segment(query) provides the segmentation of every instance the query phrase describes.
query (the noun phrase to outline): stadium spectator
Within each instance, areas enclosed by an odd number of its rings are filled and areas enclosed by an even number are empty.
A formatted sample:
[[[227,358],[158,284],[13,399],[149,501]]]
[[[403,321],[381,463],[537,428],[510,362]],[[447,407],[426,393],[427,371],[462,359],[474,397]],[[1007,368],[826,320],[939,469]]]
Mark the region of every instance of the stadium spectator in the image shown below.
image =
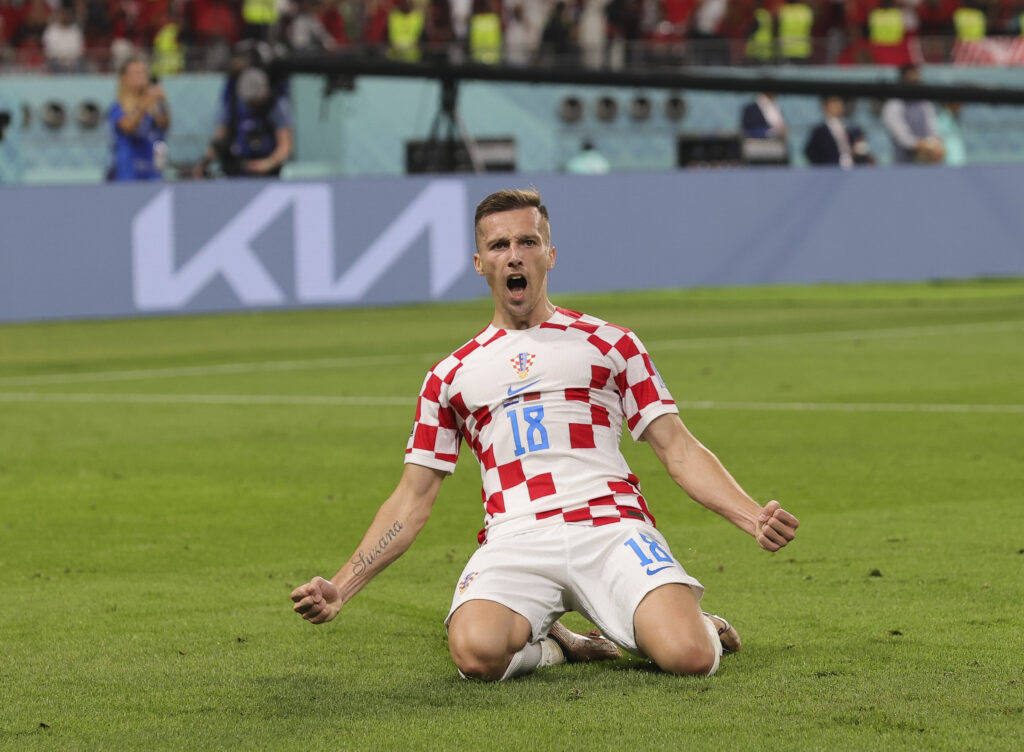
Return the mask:
[[[823,38],[825,62],[834,62],[845,45],[847,37],[846,22],[846,2],[842,0],[828,0],[818,4],[818,18],[816,35]]]
[[[472,14],[473,0],[451,0],[451,9],[453,29],[457,42],[461,45],[465,46],[468,39],[468,35],[469,19]]]
[[[606,49],[608,45],[608,27],[605,9],[603,0],[596,0],[582,3],[578,23],[577,36],[579,43],[583,67],[594,69],[604,67],[606,60]]]
[[[745,105],[741,111],[741,128],[746,138],[769,138],[785,140],[788,136],[788,128],[782,112],[775,99],[774,95],[769,93],[761,93],[756,96],[754,101]]]
[[[744,51],[744,56],[748,62],[756,64],[764,64],[774,62],[776,55],[776,38],[775,19],[765,0],[757,0],[752,15],[752,22],[746,35],[747,40]]]
[[[289,99],[280,88],[272,85],[267,73],[254,65],[245,69],[235,78],[229,78],[222,100],[218,122],[213,137],[202,158],[192,171],[195,178],[207,177],[207,168],[216,160],[224,174],[230,177],[271,177],[279,175],[284,163],[292,156],[293,134]]]
[[[535,55],[538,38],[535,27],[530,16],[527,11],[523,0],[518,0],[505,5],[505,14],[504,59],[507,64],[515,66],[525,66],[532,63]]]
[[[277,35],[280,16],[277,6],[276,0],[242,0],[242,6],[241,15],[243,23],[242,38],[258,41],[274,41]]]
[[[82,25],[85,38],[86,52],[87,57],[96,54],[99,58],[111,43],[113,25],[109,0],[85,0],[84,4]]]
[[[722,33],[729,4],[727,0],[701,0],[699,5],[690,17],[688,35],[690,39],[690,59],[698,63],[712,65],[729,63],[729,53],[725,38]]]
[[[344,0],[327,0],[319,15],[321,20],[325,27],[335,40],[338,45],[343,47],[349,45],[358,38],[354,35],[355,25],[355,14]]]
[[[740,114],[740,125],[743,136],[742,151],[743,160],[749,164],[784,165],[790,163],[789,130],[782,112],[773,95],[768,93],[759,93],[754,100],[743,107]]]
[[[23,7],[20,23],[18,29],[21,36],[30,33],[37,33],[40,37],[49,23],[53,10],[47,0],[29,0]]]
[[[376,54],[380,51],[388,52],[389,22],[390,11],[389,0],[369,0],[359,13],[361,34],[360,38],[365,48],[371,54]]]
[[[573,658],[617,658],[618,650],[605,639],[571,634],[556,620],[572,608],[595,623],[615,644],[648,658],[664,672],[686,675],[712,675],[724,651],[740,649],[739,637],[726,620],[701,611],[703,588],[672,556],[619,449],[621,426],[627,425],[633,439],[647,442],[674,482],[696,500],[751,535],[762,548],[775,552],[793,540],[799,522],[774,500],[762,507],[731,477],[713,453],[698,442],[679,419],[677,406],[636,334],[588,315],[556,307],[547,296],[547,275],[557,260],[546,209],[536,191],[499,191],[476,207],[474,267],[490,286],[495,314],[486,329],[431,369],[423,385],[398,487],[380,508],[356,552],[330,582],[318,577],[292,591],[293,609],[314,624],[334,619],[348,600],[409,547],[425,525],[444,478],[455,470],[462,436],[471,444],[482,469],[485,522],[477,548],[458,581],[447,620],[450,656],[463,677],[504,680]]]
[[[664,15],[663,20],[682,30],[687,28],[692,14],[698,5],[700,0],[660,0],[660,5]]]
[[[541,39],[541,59],[545,65],[566,65],[570,66],[575,64],[578,50],[577,45],[577,23],[574,7],[564,0],[557,0],[543,28]]]
[[[777,17],[778,25],[778,54],[781,60],[791,63],[799,63],[803,64],[811,62],[813,47],[814,12],[811,6],[804,2],[784,2],[779,9]]]
[[[500,3],[496,0],[474,0],[473,12],[469,20],[469,31],[468,35],[470,59],[474,62],[488,64],[496,64],[501,62],[503,42],[502,35],[502,21]]]
[[[611,170],[611,165],[607,158],[597,150],[592,139],[588,137],[582,140],[580,151],[568,160],[564,170],[569,174],[588,175],[608,174]]]
[[[830,165],[850,169],[857,163],[867,163],[870,158],[870,148],[863,133],[859,128],[847,126],[843,120],[845,112],[845,103],[840,96],[827,96],[822,99],[823,122],[814,128],[809,135],[804,147],[804,153],[810,164],[823,166]]]
[[[70,2],[65,1],[57,8],[42,34],[42,45],[48,68],[51,72],[79,72],[85,69],[85,39],[76,17],[75,10]]]
[[[166,153],[165,135],[170,126],[170,111],[162,85],[151,80],[147,63],[139,58],[132,58],[122,65],[118,73],[117,97],[108,114],[112,139],[112,161],[107,178],[116,181],[157,180],[162,178]]]
[[[916,10],[919,20],[919,33],[925,37],[937,37],[951,34],[953,14],[960,4],[960,0],[922,0],[917,6]]]
[[[239,17],[231,6],[230,0],[193,0],[191,29],[205,68],[209,70],[221,70],[225,68],[230,57],[230,49],[239,41],[241,34],[241,25]]]
[[[985,38],[987,29],[987,17],[986,12],[982,10],[981,3],[976,0],[964,0],[953,14],[953,24],[957,41],[963,43],[977,42]]]
[[[24,7],[19,3],[15,4],[15,0],[0,0],[0,65],[14,58],[14,47],[16,43],[18,31],[21,24]]]
[[[425,17],[423,12],[414,6],[411,0],[397,0],[394,6],[387,15],[388,55],[391,59],[406,62],[420,62],[422,55],[421,45],[425,26]]]
[[[908,23],[908,12],[906,8],[897,7],[895,0],[881,0],[878,6],[872,9],[868,15],[868,36],[870,41],[873,60],[876,64],[901,66],[909,64],[912,60],[911,47],[911,34],[913,30]]]
[[[292,50],[308,52],[321,51],[332,51],[338,48],[338,42],[326,27],[319,13],[319,3],[315,0],[299,0],[295,6],[294,11],[287,24],[285,36]]]
[[[454,46],[456,40],[452,16],[452,9],[449,0],[429,0],[425,13],[425,53],[431,60],[443,62],[449,60],[454,53]]]
[[[179,14],[168,7],[162,15],[152,41],[152,59],[151,68],[154,75],[161,77],[181,73],[185,68],[185,52],[181,37],[184,31],[180,23]]]
[[[614,70],[619,70],[627,66],[632,66],[642,61],[644,57],[644,51],[641,47],[643,40],[643,21],[644,4],[642,0],[612,0],[605,7],[606,25],[608,36],[607,66]],[[668,19],[667,14],[663,14],[661,20],[656,24],[649,43],[674,63],[678,62],[680,55],[676,52],[685,38],[686,26],[685,22],[677,24]]]
[[[883,106],[881,115],[883,123],[891,139],[893,146],[893,160],[897,163],[940,163],[944,157],[944,147],[939,135],[935,109],[931,102],[920,100],[889,99]],[[900,82],[908,84],[918,84],[921,80],[920,68],[916,65],[910,64],[900,68]]]
[[[112,40],[111,44],[112,54],[116,48],[119,54],[124,55],[120,62],[136,54],[136,51],[148,48],[149,40],[144,29],[140,15],[138,3],[114,3],[111,8]],[[114,69],[120,69],[119,65]]]

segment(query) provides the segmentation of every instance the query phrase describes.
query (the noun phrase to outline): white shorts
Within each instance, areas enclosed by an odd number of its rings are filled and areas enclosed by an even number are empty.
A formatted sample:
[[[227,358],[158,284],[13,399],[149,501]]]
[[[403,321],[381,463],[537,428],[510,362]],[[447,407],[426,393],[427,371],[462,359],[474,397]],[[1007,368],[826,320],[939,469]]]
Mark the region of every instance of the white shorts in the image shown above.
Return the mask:
[[[624,521],[602,526],[556,524],[489,540],[473,554],[460,576],[445,625],[464,602],[481,599],[497,602],[525,617],[533,629],[532,642],[544,637],[558,618],[567,611],[575,610],[594,623],[603,634],[622,648],[637,654],[633,620],[635,610],[647,593],[664,584],[679,583],[690,586],[700,600],[704,589],[672,556],[664,537],[654,528],[643,522]]]

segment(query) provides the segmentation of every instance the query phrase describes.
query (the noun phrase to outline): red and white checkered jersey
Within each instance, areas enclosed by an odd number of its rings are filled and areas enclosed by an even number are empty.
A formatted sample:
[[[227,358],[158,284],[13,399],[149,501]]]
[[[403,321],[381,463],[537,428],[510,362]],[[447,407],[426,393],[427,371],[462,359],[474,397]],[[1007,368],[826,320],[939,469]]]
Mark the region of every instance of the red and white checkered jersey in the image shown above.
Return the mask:
[[[526,330],[503,330],[492,325],[429,370],[419,397],[413,431],[406,449],[405,461],[453,473],[462,439],[471,447],[481,467],[485,523],[479,539],[559,521],[600,525],[626,518],[654,522],[641,493],[638,478],[631,473],[618,447],[624,420],[635,441],[655,417],[679,411],[641,342],[631,331],[577,312],[559,308],[546,322]]]

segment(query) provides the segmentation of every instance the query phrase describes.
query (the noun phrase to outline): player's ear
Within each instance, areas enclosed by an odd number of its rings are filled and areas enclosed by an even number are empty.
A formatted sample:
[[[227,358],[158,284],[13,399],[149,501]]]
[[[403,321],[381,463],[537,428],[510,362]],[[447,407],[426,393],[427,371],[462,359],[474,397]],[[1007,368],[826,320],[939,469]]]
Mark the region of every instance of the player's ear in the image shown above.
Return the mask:
[[[547,268],[549,270],[553,269],[555,265],[556,257],[556,247],[552,245],[549,249],[549,258]]]
[[[479,276],[484,276],[484,273],[482,269],[481,262],[480,253],[474,253],[473,258],[474,266]]]

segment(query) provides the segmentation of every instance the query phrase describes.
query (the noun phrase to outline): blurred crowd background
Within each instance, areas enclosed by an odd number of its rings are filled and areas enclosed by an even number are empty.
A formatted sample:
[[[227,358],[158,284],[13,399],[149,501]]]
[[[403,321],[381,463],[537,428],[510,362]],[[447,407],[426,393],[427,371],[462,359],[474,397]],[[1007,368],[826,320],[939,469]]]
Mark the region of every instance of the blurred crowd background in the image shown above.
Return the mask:
[[[246,38],[268,41],[294,51],[324,51],[407,60],[470,60],[489,64],[583,66],[593,68],[679,65],[752,65],[779,62],[826,65],[929,63],[1012,64],[1024,62],[1024,2],[1013,0],[870,0],[786,2],[775,0],[0,0],[0,66],[7,71],[112,72],[132,53],[146,52],[156,74],[222,69],[235,45]]]

